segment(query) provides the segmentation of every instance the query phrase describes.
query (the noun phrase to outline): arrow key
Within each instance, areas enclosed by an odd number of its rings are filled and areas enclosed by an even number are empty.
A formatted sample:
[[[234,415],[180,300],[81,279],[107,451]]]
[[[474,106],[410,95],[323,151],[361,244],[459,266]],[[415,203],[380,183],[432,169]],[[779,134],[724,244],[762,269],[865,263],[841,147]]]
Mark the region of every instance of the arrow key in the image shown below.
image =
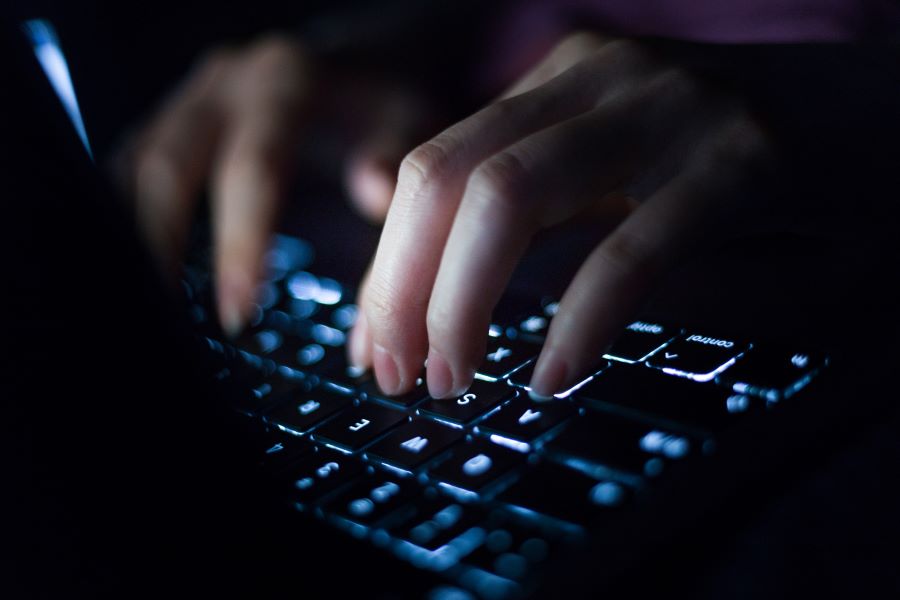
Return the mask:
[[[562,400],[557,400],[545,403],[536,403],[522,396],[513,400],[496,413],[492,415],[478,426],[479,430],[486,433],[499,435],[519,442],[530,443],[574,414],[574,409],[569,402]]]

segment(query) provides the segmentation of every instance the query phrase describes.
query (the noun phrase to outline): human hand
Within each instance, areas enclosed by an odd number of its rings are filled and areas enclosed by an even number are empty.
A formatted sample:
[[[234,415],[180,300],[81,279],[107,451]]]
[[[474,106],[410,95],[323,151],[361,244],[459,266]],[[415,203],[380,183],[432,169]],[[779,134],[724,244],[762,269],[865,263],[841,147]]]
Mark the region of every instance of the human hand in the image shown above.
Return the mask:
[[[349,195],[362,215],[377,222],[383,219],[393,191],[397,166],[427,121],[421,99],[393,85],[358,84],[355,78],[316,73],[312,60],[298,40],[271,35],[239,49],[216,49],[203,58],[144,128],[131,138],[118,157],[118,170],[127,192],[134,196],[138,223],[164,270],[175,273],[183,254],[198,197],[203,187],[209,183],[213,237],[216,292],[220,320],[226,332],[234,335],[247,319],[264,267],[263,260],[303,133],[304,124],[337,116],[346,129],[348,119],[333,112],[354,112],[354,103],[367,107],[352,124],[363,131],[340,132],[353,138],[345,172]]]
[[[530,383],[535,397],[548,398],[594,366],[664,271],[690,252],[753,226],[760,209],[740,193],[745,184],[768,172],[774,148],[763,130],[737,99],[711,87],[635,42],[579,34],[564,41],[502,98],[415,149],[401,163],[398,182],[372,268],[360,294],[362,312],[349,341],[350,362],[360,367],[372,366],[383,392],[396,395],[411,389],[426,359],[428,391],[436,398],[461,395],[470,384],[484,351],[491,313],[534,233],[627,195],[637,206],[586,259],[560,302]]]

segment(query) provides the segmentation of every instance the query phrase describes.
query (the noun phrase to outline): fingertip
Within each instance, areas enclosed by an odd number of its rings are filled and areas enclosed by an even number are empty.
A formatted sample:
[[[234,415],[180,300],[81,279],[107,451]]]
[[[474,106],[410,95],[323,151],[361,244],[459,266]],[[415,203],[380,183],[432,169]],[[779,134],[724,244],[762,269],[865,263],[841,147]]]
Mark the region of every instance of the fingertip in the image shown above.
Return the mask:
[[[221,325],[225,334],[231,337],[237,336],[244,327],[253,297],[253,291],[250,278],[238,271],[230,269],[220,271],[219,280],[217,287],[219,316]]]
[[[369,329],[367,320],[362,310],[357,316],[357,320],[350,332],[347,348],[348,356],[348,361],[353,368],[360,371],[364,371],[370,368],[372,364],[372,349],[371,334]]]
[[[402,393],[402,383],[399,368],[396,361],[389,351],[378,343],[373,344],[373,366],[377,382],[380,389],[387,395],[398,395]]]
[[[396,168],[388,164],[388,161],[378,159],[371,156],[362,156],[352,161],[348,169],[348,185],[350,197],[357,209],[368,220],[379,223],[384,221],[389,208],[394,191],[396,176]]]
[[[547,402],[553,399],[553,395],[546,395],[540,394],[531,389],[528,393],[530,400],[541,403],[542,402]]]
[[[529,395],[531,399],[538,401],[546,401],[551,399],[553,395],[560,392],[565,384],[568,373],[567,364],[552,352],[541,353],[529,386]]]
[[[454,393],[454,380],[452,372],[449,365],[444,357],[433,348],[430,347],[426,365],[426,380],[430,396],[438,399],[448,397]]]

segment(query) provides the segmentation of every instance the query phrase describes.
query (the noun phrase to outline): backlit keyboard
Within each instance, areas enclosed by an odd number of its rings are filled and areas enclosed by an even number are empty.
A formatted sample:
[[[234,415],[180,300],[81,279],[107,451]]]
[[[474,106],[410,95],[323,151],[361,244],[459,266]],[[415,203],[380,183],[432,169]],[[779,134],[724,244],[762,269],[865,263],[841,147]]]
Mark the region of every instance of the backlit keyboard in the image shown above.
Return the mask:
[[[238,340],[223,340],[213,322],[209,278],[202,271],[189,268],[184,282],[197,330],[222,365],[217,378],[247,387],[234,406],[258,429],[258,463],[282,484],[285,499],[294,507],[437,576],[431,598],[513,598],[529,594],[540,582],[541,564],[579,548],[596,528],[640,507],[673,465],[708,460],[728,431],[745,419],[764,418],[801,390],[825,368],[829,358],[816,351],[757,347],[751,342],[649,321],[632,322],[591,372],[549,404],[530,401],[526,388],[544,335],[557,307],[554,301],[537,302],[533,311],[490,327],[486,355],[470,390],[456,399],[432,400],[423,383],[399,398],[381,394],[370,375],[347,368],[344,344],[357,310],[345,285],[310,271],[311,249],[301,240],[280,235],[268,259],[272,279],[263,286],[254,322]]]

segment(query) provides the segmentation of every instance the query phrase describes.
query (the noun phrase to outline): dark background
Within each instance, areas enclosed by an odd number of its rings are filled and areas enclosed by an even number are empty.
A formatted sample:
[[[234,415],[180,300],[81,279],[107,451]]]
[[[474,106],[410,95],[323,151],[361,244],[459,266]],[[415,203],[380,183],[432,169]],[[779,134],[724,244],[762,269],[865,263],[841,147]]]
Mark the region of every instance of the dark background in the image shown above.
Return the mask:
[[[2,243],[6,301],[2,352],[4,513],[3,556],[13,597],[69,595],[151,595],[174,591],[236,596],[290,591],[329,594],[348,587],[369,590],[381,567],[331,533],[272,509],[264,501],[266,484],[241,467],[239,440],[213,391],[206,388],[181,318],[151,273],[126,214],[110,212],[108,191],[73,164],[78,150],[58,141],[66,121],[50,118],[56,107],[29,99],[40,84],[15,70],[13,59],[3,67],[13,85],[4,91],[2,150],[3,196]],[[819,436],[793,448],[779,471],[733,499],[728,529],[676,540],[645,575],[642,585],[710,597],[785,597],[803,594],[897,596],[900,447],[895,385],[898,292],[896,196],[897,80],[889,47],[852,53],[807,52],[783,67],[768,97],[784,97],[781,119],[822,144],[806,147],[801,192],[823,206],[844,205],[848,214],[865,217],[824,240],[783,234],[736,242],[673,273],[648,308],[679,322],[766,339],[807,340],[830,349],[837,358],[829,411],[812,408],[801,418],[829,420]],[[183,75],[198,53],[215,41],[242,41],[271,28],[292,29],[330,3],[209,8],[194,2],[139,4],[61,2],[12,10],[53,17],[67,52],[89,132],[101,155]],[[288,215],[285,227],[317,242],[323,273],[342,267],[350,280],[362,270],[378,232],[348,214],[335,181],[312,184]],[[512,286],[522,293],[557,293],[599,233],[576,228],[548,234],[528,259]],[[405,586],[390,581],[384,589],[415,590],[413,574],[400,570]],[[755,57],[760,76],[772,77],[772,63]],[[13,44],[3,55],[20,57]],[[822,133],[823,123],[841,124]]]

